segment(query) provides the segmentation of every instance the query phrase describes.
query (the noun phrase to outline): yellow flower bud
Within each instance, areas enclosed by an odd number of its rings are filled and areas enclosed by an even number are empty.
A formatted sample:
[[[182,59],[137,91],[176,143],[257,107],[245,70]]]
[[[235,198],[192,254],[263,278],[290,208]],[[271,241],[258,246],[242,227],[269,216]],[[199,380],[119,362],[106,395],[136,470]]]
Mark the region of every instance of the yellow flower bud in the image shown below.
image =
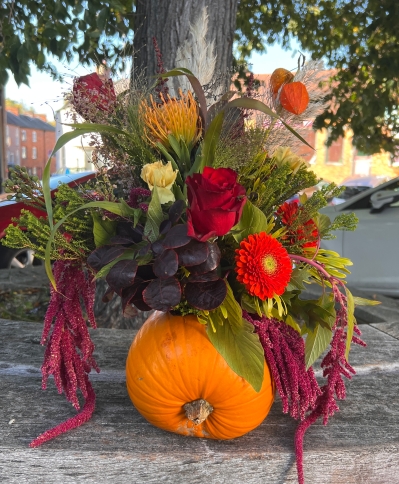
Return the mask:
[[[291,149],[287,147],[279,147],[274,153],[272,157],[277,166],[281,166],[284,164],[288,164],[291,168],[293,175],[302,167],[308,168],[308,166],[305,160],[291,151]]]
[[[144,165],[141,172],[141,178],[147,183],[150,190],[152,191],[155,185],[157,186],[157,190],[160,200],[161,204],[176,200],[171,190],[177,175],[177,171],[174,171],[170,161],[165,165],[162,161]]]

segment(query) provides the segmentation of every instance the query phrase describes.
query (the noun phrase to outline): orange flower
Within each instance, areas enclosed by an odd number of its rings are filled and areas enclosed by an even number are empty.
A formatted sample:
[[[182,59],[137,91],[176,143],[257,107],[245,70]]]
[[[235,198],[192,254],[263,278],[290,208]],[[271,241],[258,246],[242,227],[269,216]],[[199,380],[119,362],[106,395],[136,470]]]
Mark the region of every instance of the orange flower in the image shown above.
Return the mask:
[[[245,285],[246,289],[250,295],[257,296],[262,300],[283,294],[291,276],[292,270],[292,264],[288,253],[279,241],[262,231],[261,233],[250,235],[240,243],[240,248],[236,250],[236,264],[237,280]]]
[[[150,99],[151,105],[149,105],[144,100],[140,107],[140,112],[146,127],[146,135],[150,142],[154,144],[159,142],[169,150],[171,147],[167,136],[171,134],[178,140],[182,139],[190,151],[199,139],[201,134],[201,127],[198,106],[191,93],[184,94],[180,91],[180,98],[171,98],[168,94],[166,100],[160,92],[161,104],[157,104],[151,95]]]
[[[295,231],[291,230],[290,228],[295,222],[301,209],[302,209],[296,201],[286,202],[277,209],[277,215],[281,217],[281,221],[288,229],[287,235],[283,236],[283,240],[288,240],[291,245],[292,245],[300,241],[303,248],[310,247],[317,247],[318,243],[317,241],[319,234],[317,227],[313,219],[310,219],[304,223],[304,225],[297,227]]]

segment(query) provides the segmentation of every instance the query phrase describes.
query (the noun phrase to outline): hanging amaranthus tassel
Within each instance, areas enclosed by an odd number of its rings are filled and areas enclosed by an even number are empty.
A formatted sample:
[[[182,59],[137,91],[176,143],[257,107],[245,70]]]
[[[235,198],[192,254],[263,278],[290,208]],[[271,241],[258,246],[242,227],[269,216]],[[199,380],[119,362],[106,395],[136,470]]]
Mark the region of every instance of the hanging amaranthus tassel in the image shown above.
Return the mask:
[[[75,265],[70,261],[56,261],[54,265],[54,273],[57,290],[51,289],[51,300],[45,318],[41,344],[47,344],[42,369],[42,388],[46,389],[48,377],[52,374],[59,394],[64,392],[67,399],[76,409],[81,410],[76,392],[80,390],[85,400],[84,407],[80,413],[63,423],[45,432],[31,442],[30,447],[36,447],[53,438],[88,421],[94,412],[95,404],[95,394],[88,377],[92,368],[100,372],[93,357],[94,345],[91,340],[87,325],[82,313],[81,298],[84,304],[88,319],[92,327],[96,327],[93,309],[95,292],[95,283],[88,280],[80,266]],[[53,322],[53,327],[50,337],[49,336]]]
[[[243,317],[254,325],[265,353],[265,357],[268,363],[279,394],[282,400],[284,413],[289,413],[293,418],[303,420],[307,411],[315,407],[316,401],[321,392],[312,368],[306,370],[305,363],[305,348],[303,339],[294,329],[283,322],[272,318],[254,319],[244,311]]]
[[[321,394],[318,398],[315,407],[311,412],[298,426],[295,437],[295,447],[298,478],[299,484],[304,484],[303,457],[303,443],[305,432],[319,417],[323,417],[323,424],[326,425],[329,419],[339,408],[336,401],[345,399],[346,395],[346,391],[343,376],[349,379],[356,373],[354,369],[348,362],[345,356],[347,335],[346,331],[347,323],[347,299],[345,295],[340,292],[336,284],[333,284],[333,291],[335,299],[340,305],[333,330],[334,334],[330,345],[330,349],[322,361],[321,366],[323,369],[323,376],[327,378],[327,382],[321,389]],[[356,324],[351,342],[365,347],[366,345],[360,338],[361,332]]]

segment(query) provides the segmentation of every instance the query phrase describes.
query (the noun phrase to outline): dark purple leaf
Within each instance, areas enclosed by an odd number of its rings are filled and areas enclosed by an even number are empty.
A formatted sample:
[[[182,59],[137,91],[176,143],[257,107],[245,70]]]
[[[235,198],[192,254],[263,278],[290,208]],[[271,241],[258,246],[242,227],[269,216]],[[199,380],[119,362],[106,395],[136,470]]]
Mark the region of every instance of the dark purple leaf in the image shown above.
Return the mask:
[[[162,253],[165,249],[161,241],[155,241],[152,245],[151,247],[153,252],[158,255]]]
[[[221,256],[220,250],[217,243],[211,243],[207,242],[208,247],[209,251],[206,261],[196,266],[190,268],[190,272],[197,274],[203,274],[215,270],[218,266],[220,262]]]
[[[172,225],[170,221],[171,220],[165,220],[161,222],[159,229],[159,233],[163,235],[165,234],[171,229]]]
[[[89,256],[87,260],[88,265],[94,270],[98,271],[110,262],[114,260],[125,252],[126,248],[122,246],[111,246],[107,245],[99,248],[93,251]]]
[[[147,255],[151,248],[151,244],[149,243],[148,243],[137,252],[139,258],[143,257]]]
[[[223,279],[219,279],[213,282],[193,283],[187,283],[185,287],[185,296],[188,303],[195,308],[202,310],[213,310],[220,306],[223,302],[227,293],[227,287],[225,282]]]
[[[128,287],[124,288],[121,292],[122,308],[123,312],[124,312],[127,305],[129,304],[133,304],[133,300],[137,292],[139,292],[141,298],[141,294],[143,290],[146,286],[146,282],[145,284],[142,279],[136,277],[134,284]]]
[[[167,279],[156,279],[151,282],[143,292],[143,298],[145,303],[153,309],[163,311],[167,311],[181,302],[181,288],[179,282],[174,278],[172,277]]]
[[[108,287],[108,288],[104,294],[102,298],[102,302],[106,303],[111,301],[115,293],[115,291],[110,287]]]
[[[137,261],[129,259],[131,260],[122,260],[118,262],[114,265],[106,276],[106,280],[110,287],[112,287],[119,295],[122,289],[129,286],[133,284],[136,274],[138,266]]]
[[[148,265],[143,265],[138,267],[137,276],[141,278],[144,282],[150,282],[151,280],[156,278],[156,277],[153,271],[152,266],[147,264]]]
[[[177,223],[182,214],[186,207],[186,203],[182,200],[176,200],[172,205],[169,210],[169,219],[172,224],[173,225]]]
[[[197,266],[202,263],[206,261],[208,256],[209,251],[207,243],[202,242],[192,239],[189,244],[188,244],[183,247],[176,249],[178,256],[179,265],[187,267],[193,266]]]
[[[220,278],[220,274],[219,276],[217,269],[203,274],[196,274],[190,273],[190,274],[187,279],[187,282],[197,283],[215,281]]]
[[[162,243],[165,248],[175,248],[184,246],[188,244],[192,239],[192,238],[187,235],[187,224],[178,224],[170,229]]]
[[[115,245],[131,245],[135,244],[135,241],[131,238],[121,236],[117,235],[117,236],[112,237],[109,241],[110,244]]]
[[[119,236],[126,238],[131,239],[136,243],[138,243],[142,241],[143,231],[142,227],[140,226],[133,227],[132,223],[128,222],[119,222],[116,229],[116,234]]]
[[[178,257],[176,252],[172,249],[167,249],[159,256],[155,260],[153,264],[153,271],[155,275],[159,278],[164,279],[171,277],[175,275],[178,269]]]

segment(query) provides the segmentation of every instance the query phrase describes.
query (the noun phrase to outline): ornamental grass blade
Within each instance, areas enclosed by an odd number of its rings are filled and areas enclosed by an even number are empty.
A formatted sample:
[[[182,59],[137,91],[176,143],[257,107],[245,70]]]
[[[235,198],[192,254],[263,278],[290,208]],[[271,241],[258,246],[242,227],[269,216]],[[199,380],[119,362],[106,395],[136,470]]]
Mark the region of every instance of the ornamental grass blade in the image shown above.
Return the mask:
[[[204,130],[206,129],[207,115],[207,106],[205,94],[201,84],[191,71],[185,68],[175,68],[165,73],[159,74],[155,77],[160,77],[164,78],[171,77],[175,77],[185,75],[191,84],[194,92],[199,102],[199,106],[200,114],[202,121]]]

